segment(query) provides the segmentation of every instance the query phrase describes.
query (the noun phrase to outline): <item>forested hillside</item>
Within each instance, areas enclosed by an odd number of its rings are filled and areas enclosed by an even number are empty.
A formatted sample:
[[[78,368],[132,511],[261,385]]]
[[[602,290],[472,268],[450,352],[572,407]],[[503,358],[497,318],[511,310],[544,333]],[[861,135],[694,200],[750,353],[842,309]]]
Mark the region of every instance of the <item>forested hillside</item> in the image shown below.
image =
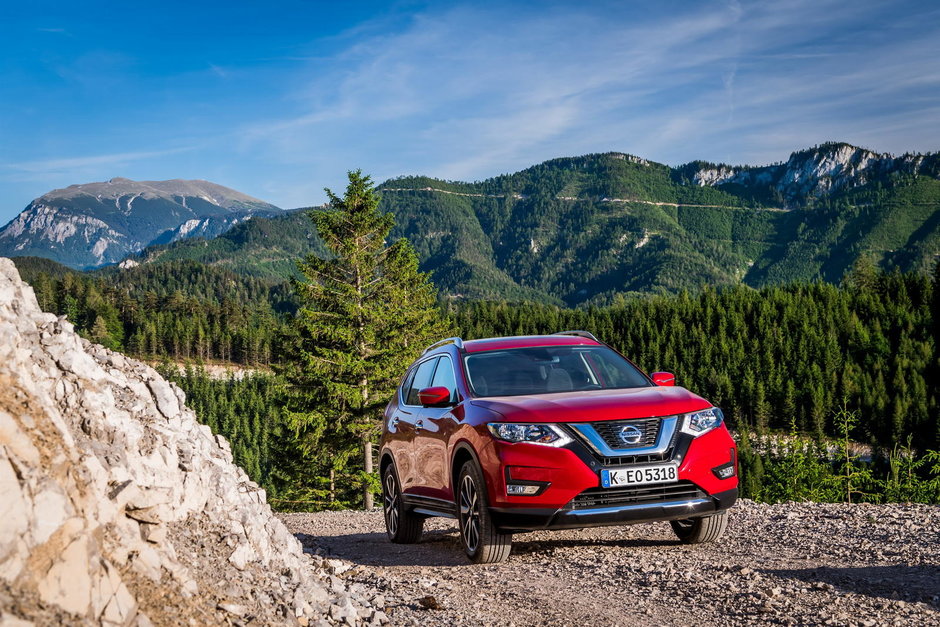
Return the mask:
[[[530,301],[570,306],[611,304],[619,293],[668,293],[739,284],[757,287],[795,281],[838,281],[861,256],[869,257],[884,270],[928,272],[940,250],[940,190],[935,155],[910,161],[872,161],[868,152],[852,148],[840,170],[828,163],[851,147],[835,144],[793,154],[793,166],[818,187],[803,189],[785,177],[797,176],[782,165],[755,169],[697,163],[675,168],[616,153],[552,160],[516,173],[473,183],[448,182],[422,177],[403,177],[381,184],[382,208],[397,217],[393,237],[408,237],[444,296],[451,299]],[[214,239],[184,241],[148,249],[133,259],[146,265],[194,259],[250,276],[286,279],[297,276],[293,260],[311,251],[323,255],[323,247],[302,211],[281,216],[253,219]]]
[[[192,261],[178,261],[164,264],[144,265],[127,270],[110,269],[93,273],[79,273],[45,259],[16,258],[17,266],[23,278],[32,285],[43,310],[65,315],[87,337],[110,348],[151,359],[196,360],[205,361],[218,360],[248,365],[266,365],[270,363],[276,335],[283,322],[282,314],[293,311],[289,285],[248,276]]]
[[[140,255],[132,257],[133,261],[145,266],[183,261],[195,261],[215,267],[221,267],[245,276],[283,280],[299,276],[296,265],[297,260],[312,252],[323,256],[326,250],[316,233],[309,218],[303,210],[295,210],[273,217],[258,217],[237,225],[217,238],[185,240],[166,245],[148,247]]]
[[[647,369],[674,371],[680,383],[725,408],[730,425],[745,434],[790,433],[821,442],[837,436],[872,445],[880,478],[894,472],[894,488],[875,482],[869,498],[932,493],[898,489],[898,468],[927,450],[940,448],[938,327],[940,300],[934,269],[940,249],[940,188],[934,156],[893,159],[834,144],[792,156],[790,162],[761,169],[695,164],[675,169],[617,153],[553,160],[523,171],[477,183],[446,182],[417,177],[395,179],[380,186],[382,212],[395,214],[395,226],[383,245],[406,236],[440,289],[441,304],[464,338],[588,329]],[[213,239],[193,239],[151,247],[122,264],[81,273],[39,257],[15,260],[44,309],[66,315],[86,338],[151,361],[183,362],[196,368],[166,370],[188,393],[202,420],[231,439],[236,459],[285,506],[299,497],[299,507],[343,504],[343,499],[295,448],[297,435],[284,414],[284,379],[273,372],[290,352],[290,321],[299,304],[290,280],[299,278],[297,259],[329,257],[306,212],[296,211],[269,218],[254,218]],[[742,445],[751,496],[774,499],[804,498],[772,478],[796,475]],[[259,372],[225,381],[210,379],[198,366],[214,362],[237,364]],[[363,485],[363,470],[350,469],[348,485]]]
[[[915,455],[940,448],[940,422],[937,410],[935,319],[939,307],[933,282],[919,275],[875,274],[860,268],[844,288],[820,283],[764,288],[758,291],[743,287],[706,291],[698,295],[661,296],[625,301],[609,307],[572,310],[543,305],[482,302],[456,305],[450,309],[463,338],[550,332],[570,328],[591,329],[647,370],[675,371],[679,384],[696,391],[725,409],[731,428],[752,433],[802,433],[819,442],[844,436],[845,409],[857,417],[848,434],[853,441],[871,444],[878,456],[872,468],[875,477],[891,477],[888,457],[911,445]],[[277,384],[268,374],[242,381],[211,381],[197,370],[174,376],[214,425],[232,438],[236,456],[258,472],[276,499],[293,493],[288,474],[280,473],[283,430]],[[747,450],[748,496],[774,499],[811,498],[824,492],[789,487],[795,475],[765,450],[761,458]],[[306,478],[323,501],[298,504],[299,508],[327,505],[329,491],[324,477]],[[819,478],[836,478],[836,471],[809,456],[801,463],[814,464]],[[867,499],[877,501],[892,492],[874,479]],[[911,463],[910,453],[900,453],[900,463]]]
[[[505,297],[491,278],[491,267],[504,272],[516,284],[569,304],[608,303],[617,293],[695,290],[708,286],[744,284],[755,287],[796,280],[837,282],[860,256],[869,256],[884,269],[927,271],[940,251],[940,182],[935,177],[909,174],[890,174],[786,210],[768,205],[769,200],[733,182],[712,187],[681,184],[681,172],[622,155],[610,154],[551,161],[522,172],[472,185],[445,183],[424,178],[405,178],[385,183],[385,206],[399,218],[399,232],[413,241],[444,293],[485,293]]]
[[[678,384],[690,388],[724,408],[733,425],[747,425],[759,431],[796,429],[816,436],[838,435],[833,419],[844,402],[864,416],[852,437],[888,449],[911,433],[922,446],[940,447],[940,419],[937,414],[935,380],[933,375],[934,345],[931,305],[933,286],[926,276],[870,273],[861,268],[843,288],[821,283],[787,285],[753,290],[744,287],[705,291],[694,297],[687,294],[627,300],[609,307],[574,310],[535,305],[514,306],[503,303],[469,303],[453,310],[459,327],[468,338],[553,332],[570,328],[589,329],[629,357],[647,372],[664,370],[676,373]]]
[[[940,448],[940,422],[938,410],[936,320],[940,319],[940,300],[935,280],[921,274],[884,273],[862,262],[848,276],[844,286],[800,282],[756,290],[741,286],[670,295],[622,298],[610,306],[569,309],[544,304],[493,302],[450,302],[447,307],[463,338],[551,332],[569,328],[586,328],[613,345],[647,371],[675,371],[679,384],[700,393],[725,409],[731,426],[759,432],[796,430],[815,437],[840,435],[836,417],[843,405],[860,416],[850,437],[886,451],[911,439],[918,450]],[[265,366],[278,361],[280,337],[294,306],[286,286],[192,262],[148,265],[104,277],[77,273],[43,262],[20,261],[21,272],[33,284],[44,309],[67,314],[84,336],[149,360],[227,361]],[[170,375],[184,387],[203,420],[231,438],[237,460],[277,495],[289,487],[277,470],[284,428],[280,420],[281,393],[278,380],[267,373],[232,381],[211,380],[197,369]]]

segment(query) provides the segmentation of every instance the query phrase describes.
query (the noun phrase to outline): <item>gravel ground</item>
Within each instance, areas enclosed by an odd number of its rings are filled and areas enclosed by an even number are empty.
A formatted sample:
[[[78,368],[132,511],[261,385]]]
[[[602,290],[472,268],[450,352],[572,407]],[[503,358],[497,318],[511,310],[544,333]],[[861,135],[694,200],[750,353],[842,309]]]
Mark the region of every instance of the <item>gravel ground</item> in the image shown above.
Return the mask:
[[[821,624],[830,625],[940,625],[940,507],[920,505],[764,504],[742,501],[732,509],[728,534],[718,544],[694,546],[679,545],[668,523],[522,534],[515,536],[512,555],[504,564],[480,566],[469,564],[462,553],[454,520],[432,519],[426,523],[424,539],[417,545],[395,545],[387,541],[381,512],[326,512],[280,516],[309,552],[326,556],[336,576],[353,584],[351,591],[385,608],[392,624],[411,625],[659,625]]]

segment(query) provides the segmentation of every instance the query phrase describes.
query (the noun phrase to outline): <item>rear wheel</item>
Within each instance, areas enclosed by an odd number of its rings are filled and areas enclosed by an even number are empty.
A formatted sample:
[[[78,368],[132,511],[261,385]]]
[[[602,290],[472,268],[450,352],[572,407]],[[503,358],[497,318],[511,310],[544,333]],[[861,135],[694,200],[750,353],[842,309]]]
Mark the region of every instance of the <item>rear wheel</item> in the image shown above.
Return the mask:
[[[459,475],[457,502],[459,510],[459,520],[461,541],[465,552],[472,562],[480,564],[501,562],[507,559],[511,550],[512,535],[499,532],[494,525],[489,512],[485,482],[481,472],[474,462],[469,461],[464,464]]]
[[[407,509],[404,504],[400,488],[393,464],[389,464],[383,474],[383,509],[389,541],[394,543],[411,544],[419,541],[423,530],[424,518],[415,514]]]
[[[721,538],[728,526],[728,513],[725,511],[712,516],[671,521],[672,528],[681,542],[688,544],[696,544],[714,542]]]

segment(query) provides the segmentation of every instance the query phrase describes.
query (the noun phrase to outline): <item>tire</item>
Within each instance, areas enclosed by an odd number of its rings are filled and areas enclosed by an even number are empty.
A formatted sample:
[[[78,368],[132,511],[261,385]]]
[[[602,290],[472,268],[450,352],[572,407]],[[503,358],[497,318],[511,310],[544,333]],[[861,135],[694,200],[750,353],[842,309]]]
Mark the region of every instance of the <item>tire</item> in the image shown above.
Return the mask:
[[[512,535],[499,532],[494,525],[489,511],[486,485],[481,472],[474,462],[469,461],[464,464],[459,474],[457,494],[458,515],[461,543],[466,554],[473,563],[480,564],[498,563],[507,560],[511,550]]]
[[[388,538],[392,543],[407,544],[417,543],[420,539],[423,531],[424,518],[413,513],[405,507],[394,466],[390,463],[383,473],[383,510]]]
[[[698,544],[714,542],[721,538],[728,526],[728,513],[725,511],[711,516],[671,521],[672,528],[681,542],[688,544]]]

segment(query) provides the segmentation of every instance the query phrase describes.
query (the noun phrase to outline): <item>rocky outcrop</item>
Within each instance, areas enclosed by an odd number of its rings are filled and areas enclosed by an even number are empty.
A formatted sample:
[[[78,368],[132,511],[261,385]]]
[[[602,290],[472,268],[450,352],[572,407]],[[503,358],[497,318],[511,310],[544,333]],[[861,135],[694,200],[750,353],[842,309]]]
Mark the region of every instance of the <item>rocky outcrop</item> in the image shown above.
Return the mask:
[[[845,143],[827,143],[817,147],[792,153],[785,163],[756,167],[747,166],[737,167],[696,162],[681,167],[676,171],[690,177],[692,183],[701,186],[714,186],[726,184],[736,184],[755,191],[766,190],[789,207],[806,205],[814,200],[836,192],[852,189],[895,174],[924,175],[938,177],[939,153],[926,155],[906,154],[898,157],[885,153],[877,153]]]
[[[148,246],[163,245],[190,238],[198,238],[211,239],[228,231],[233,227],[256,214],[240,213],[236,213],[226,216],[212,216],[199,219],[190,219],[176,228],[170,229],[161,234],[149,243]],[[269,216],[269,213],[261,213],[262,216]]]
[[[69,210],[35,201],[0,231],[0,244],[6,254],[23,255],[36,251],[37,246],[57,253],[61,250],[79,246],[92,264],[100,264],[107,259],[143,248],[145,243],[131,239],[125,234],[112,229],[107,223],[91,215],[75,214]]]
[[[11,261],[0,258],[0,623],[135,625],[168,624],[287,624],[380,622],[384,617],[356,601],[318,558],[304,554],[300,544],[272,514],[262,490],[234,463],[227,442],[197,422],[181,391],[148,366],[82,340],[67,320],[40,311],[31,288],[21,281]]]
[[[736,173],[734,169],[728,166],[706,166],[696,171],[693,175],[693,183],[700,186],[712,186],[732,181]]]

